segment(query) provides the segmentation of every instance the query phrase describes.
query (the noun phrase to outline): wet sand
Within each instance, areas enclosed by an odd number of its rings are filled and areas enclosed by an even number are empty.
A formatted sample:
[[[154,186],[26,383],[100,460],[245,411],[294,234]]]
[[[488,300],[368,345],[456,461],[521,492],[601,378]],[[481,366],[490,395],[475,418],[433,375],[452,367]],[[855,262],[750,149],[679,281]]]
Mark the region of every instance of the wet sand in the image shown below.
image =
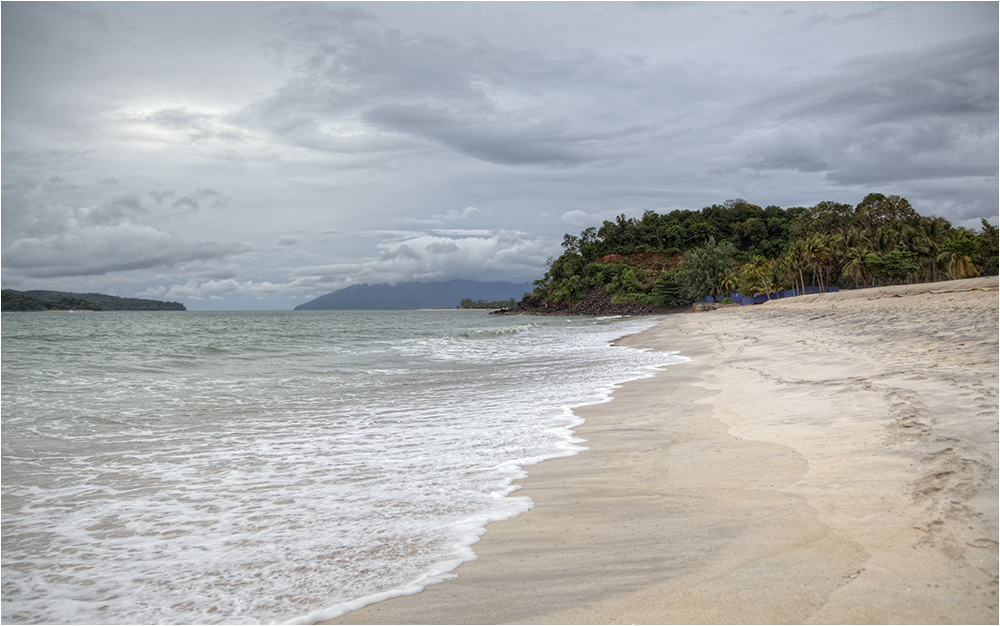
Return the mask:
[[[692,361],[667,367],[655,377],[629,383],[616,391],[612,402],[576,410],[587,422],[576,431],[590,449],[582,454],[532,466],[517,495],[531,496],[536,508],[513,519],[492,524],[475,548],[478,559],[458,567],[454,578],[415,595],[380,601],[329,623],[448,624],[511,623],[998,623],[998,304],[997,277],[793,298],[760,305],[665,317],[654,329],[620,341],[626,345],[681,352]]]

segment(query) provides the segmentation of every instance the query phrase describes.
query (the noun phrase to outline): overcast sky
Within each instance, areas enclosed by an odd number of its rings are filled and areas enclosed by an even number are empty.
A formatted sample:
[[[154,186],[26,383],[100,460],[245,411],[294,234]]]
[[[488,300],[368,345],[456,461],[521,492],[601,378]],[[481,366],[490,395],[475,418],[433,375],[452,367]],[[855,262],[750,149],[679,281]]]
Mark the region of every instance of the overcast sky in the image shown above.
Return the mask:
[[[856,204],[870,192],[902,195],[923,215],[942,215],[958,227],[998,221],[998,3],[420,3],[76,3],[2,2],[2,287],[90,291],[182,301],[191,309],[286,309],[349,284],[454,279],[529,281],[542,277],[548,255],[559,256],[562,237],[622,214],[639,217],[647,210],[697,209],[738,197],[763,206],[811,206],[824,199]]]

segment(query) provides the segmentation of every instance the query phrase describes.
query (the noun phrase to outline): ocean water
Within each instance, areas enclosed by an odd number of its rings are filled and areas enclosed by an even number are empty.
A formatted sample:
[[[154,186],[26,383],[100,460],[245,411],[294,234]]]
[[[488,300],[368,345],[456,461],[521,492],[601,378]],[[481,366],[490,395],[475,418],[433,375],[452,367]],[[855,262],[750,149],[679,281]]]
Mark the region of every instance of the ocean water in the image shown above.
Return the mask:
[[[580,453],[586,446],[571,432],[580,422],[571,407],[606,401],[614,386],[683,359],[674,355],[610,346],[611,340],[651,327],[656,318],[503,317],[464,311],[192,312],[2,314],[2,621],[6,623],[312,623],[383,598],[420,591],[469,559],[486,524],[528,511],[532,503],[510,484],[539,460]]]

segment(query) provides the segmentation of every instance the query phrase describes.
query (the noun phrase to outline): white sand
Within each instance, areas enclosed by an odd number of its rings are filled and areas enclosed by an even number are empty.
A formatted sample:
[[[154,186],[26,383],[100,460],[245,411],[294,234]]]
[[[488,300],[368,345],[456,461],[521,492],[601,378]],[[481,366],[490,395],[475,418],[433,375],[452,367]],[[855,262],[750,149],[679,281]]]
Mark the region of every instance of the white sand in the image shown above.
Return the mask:
[[[998,623],[998,282],[992,278],[801,297],[759,305],[669,317],[648,332],[622,340],[623,344],[679,351],[693,360],[619,389],[613,402],[578,410],[587,422],[577,430],[590,451],[533,466],[518,495],[530,495],[537,507],[513,520],[492,524],[475,550],[479,558],[456,569],[457,577],[412,596],[388,600],[345,615],[334,623]]]

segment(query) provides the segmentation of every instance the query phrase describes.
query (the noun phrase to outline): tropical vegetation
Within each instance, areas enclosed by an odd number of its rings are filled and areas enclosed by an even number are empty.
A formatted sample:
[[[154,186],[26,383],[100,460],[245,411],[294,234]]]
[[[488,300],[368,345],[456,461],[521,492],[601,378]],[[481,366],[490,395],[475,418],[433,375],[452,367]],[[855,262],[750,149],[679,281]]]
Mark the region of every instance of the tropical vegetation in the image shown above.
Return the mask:
[[[545,276],[535,282],[534,295],[551,304],[579,302],[595,289],[604,289],[615,303],[637,303],[668,307],[684,305],[694,298],[732,294],[756,295],[809,286],[849,288],[955,279],[998,274],[998,229],[982,219],[980,230],[953,227],[945,218],[920,216],[903,197],[871,193],[855,206],[825,200],[812,207],[760,207],[738,198],[697,211],[675,210],[663,215],[649,210],[640,219],[620,217],[583,231],[579,236],[564,235],[562,255],[549,261]]]
[[[481,299],[474,301],[468,298],[463,298],[457,308],[466,309],[492,309],[513,308],[517,302],[515,298],[510,298],[509,300],[495,301],[486,301]]]

